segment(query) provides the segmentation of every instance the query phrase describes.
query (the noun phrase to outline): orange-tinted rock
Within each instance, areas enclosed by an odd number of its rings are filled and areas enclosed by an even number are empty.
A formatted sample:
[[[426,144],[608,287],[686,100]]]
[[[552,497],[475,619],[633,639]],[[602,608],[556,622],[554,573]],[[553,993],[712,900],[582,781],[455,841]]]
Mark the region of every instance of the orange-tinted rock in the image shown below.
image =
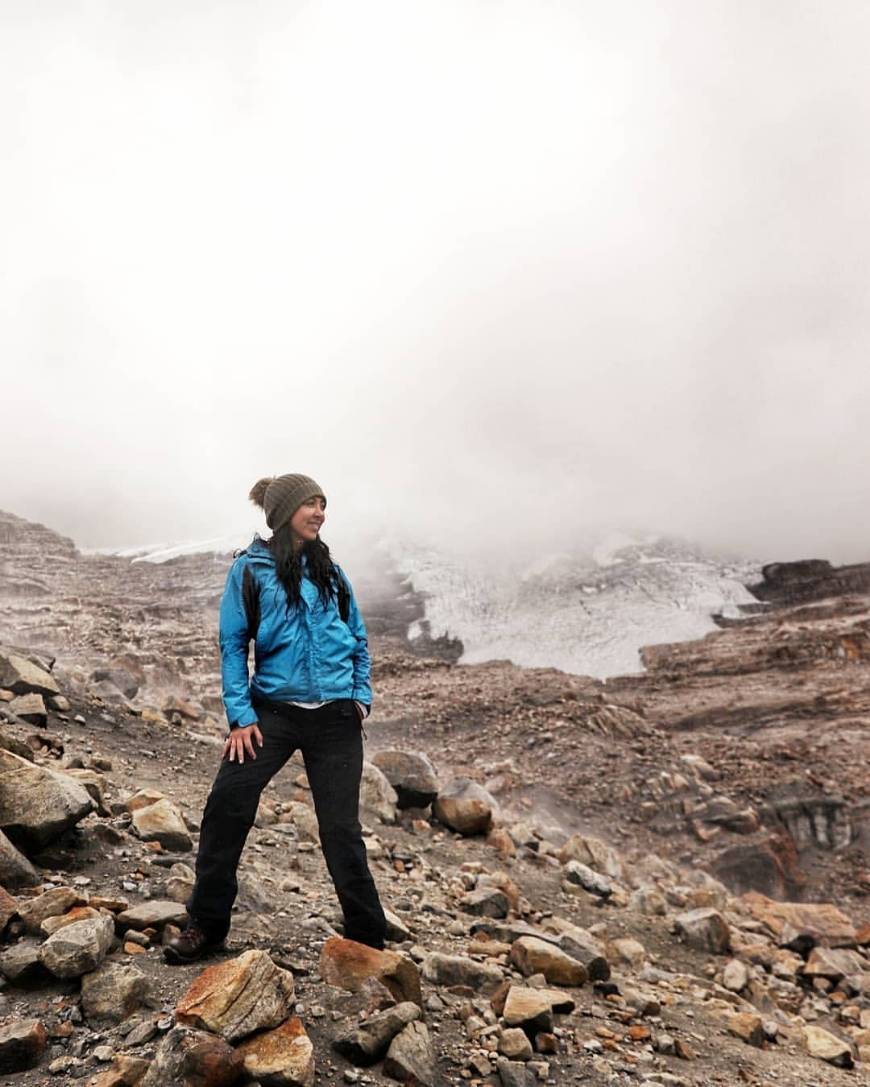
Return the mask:
[[[242,1056],[247,1074],[266,1087],[309,1087],[314,1081],[315,1070],[313,1046],[305,1031],[301,1021],[298,1017],[291,1017],[275,1029],[257,1035],[242,1043],[236,1051]]]
[[[294,997],[294,983],[292,974],[277,967],[266,952],[251,950],[238,957],[210,966],[197,977],[179,1001],[176,1010],[176,1020],[181,1025],[202,1028],[218,1034],[230,1041],[238,1040],[258,1030],[276,1027],[289,1015]]]
[[[367,978],[375,978],[387,987],[398,1001],[410,1000],[420,1005],[422,1001],[419,971],[412,961],[392,951],[381,951],[353,941],[333,936],[324,943],[320,959],[320,973],[324,982],[354,992],[359,991]]]
[[[213,1034],[176,1027],[168,1033],[158,1047],[153,1060],[143,1079],[139,1080],[138,1087],[171,1087],[175,1085],[190,1087],[230,1087],[238,1082],[244,1074],[244,1064],[242,1056],[223,1039]]]
[[[808,903],[778,902],[756,892],[748,892],[741,897],[755,918],[768,927],[775,936],[779,937],[787,924],[798,935],[804,936],[813,943],[829,947],[850,947],[856,945],[856,931],[849,917],[831,903],[816,904]]]

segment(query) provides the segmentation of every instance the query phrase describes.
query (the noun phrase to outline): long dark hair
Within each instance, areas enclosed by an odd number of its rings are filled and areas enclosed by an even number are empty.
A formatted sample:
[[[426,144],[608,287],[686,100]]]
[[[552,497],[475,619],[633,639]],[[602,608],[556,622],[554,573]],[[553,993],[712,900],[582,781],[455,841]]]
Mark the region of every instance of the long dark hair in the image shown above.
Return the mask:
[[[292,535],[289,522],[285,522],[266,542],[275,560],[276,574],[285,590],[290,608],[298,606],[301,600],[300,591],[302,576],[302,555],[307,557],[307,576],[317,587],[323,607],[340,594],[339,574],[331,557],[330,550],[324,541],[318,537],[312,541],[305,541],[298,551],[294,550]]]

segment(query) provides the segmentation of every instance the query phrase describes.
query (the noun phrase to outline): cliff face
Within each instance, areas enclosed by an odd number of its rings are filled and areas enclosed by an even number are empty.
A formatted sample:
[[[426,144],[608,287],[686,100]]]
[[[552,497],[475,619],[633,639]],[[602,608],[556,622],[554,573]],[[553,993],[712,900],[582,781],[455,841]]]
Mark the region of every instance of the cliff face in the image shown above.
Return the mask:
[[[761,600],[780,605],[792,605],[852,594],[870,594],[870,563],[855,564],[835,567],[826,560],[804,560],[795,562],[771,563],[762,568],[763,581],[750,587],[753,594]]]

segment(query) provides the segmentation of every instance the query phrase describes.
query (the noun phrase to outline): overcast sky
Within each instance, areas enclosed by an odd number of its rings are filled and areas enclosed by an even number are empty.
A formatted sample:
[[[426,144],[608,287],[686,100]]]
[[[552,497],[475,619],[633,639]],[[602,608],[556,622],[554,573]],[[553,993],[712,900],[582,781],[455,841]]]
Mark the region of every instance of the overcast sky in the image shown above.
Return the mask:
[[[870,559],[870,327],[868,257],[870,190],[870,6],[863,0],[673,0],[269,2],[265,0],[0,0],[0,507],[52,525],[88,547],[214,535],[258,522],[245,497],[259,476],[302,470],[323,484],[338,534],[384,524],[459,547],[564,547],[607,526],[668,530],[757,558]]]

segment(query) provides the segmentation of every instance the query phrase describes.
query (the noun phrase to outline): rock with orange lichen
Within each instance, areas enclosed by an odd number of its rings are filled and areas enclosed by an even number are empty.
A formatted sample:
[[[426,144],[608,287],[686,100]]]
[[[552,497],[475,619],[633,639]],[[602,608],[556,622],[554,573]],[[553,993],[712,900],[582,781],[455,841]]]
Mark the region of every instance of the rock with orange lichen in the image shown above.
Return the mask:
[[[831,903],[811,903],[777,902],[757,892],[748,892],[741,897],[754,918],[766,926],[782,942],[833,947],[854,947],[856,943],[856,930],[850,918]]]
[[[174,1085],[189,1087],[230,1087],[238,1082],[244,1075],[243,1057],[223,1039],[213,1034],[176,1027],[166,1035],[156,1050],[153,1060],[143,1079],[139,1080],[138,1087],[170,1087]]]
[[[257,1035],[245,1041],[237,1048],[237,1052],[242,1056],[246,1073],[265,1087],[311,1087],[314,1081],[315,1069],[313,1046],[305,1031],[301,1021],[298,1017],[291,1017],[275,1029]]]
[[[374,978],[386,986],[398,1001],[410,1000],[419,1005],[422,1001],[419,970],[412,961],[392,951],[374,949],[354,941],[333,936],[324,943],[320,959],[321,978],[327,983],[354,992],[359,991],[367,979]]]
[[[178,1024],[210,1030],[229,1041],[237,1041],[258,1030],[276,1027],[289,1016],[294,998],[294,982],[292,974],[277,967],[266,952],[251,949],[238,957],[210,966],[197,977],[175,1007]]]

